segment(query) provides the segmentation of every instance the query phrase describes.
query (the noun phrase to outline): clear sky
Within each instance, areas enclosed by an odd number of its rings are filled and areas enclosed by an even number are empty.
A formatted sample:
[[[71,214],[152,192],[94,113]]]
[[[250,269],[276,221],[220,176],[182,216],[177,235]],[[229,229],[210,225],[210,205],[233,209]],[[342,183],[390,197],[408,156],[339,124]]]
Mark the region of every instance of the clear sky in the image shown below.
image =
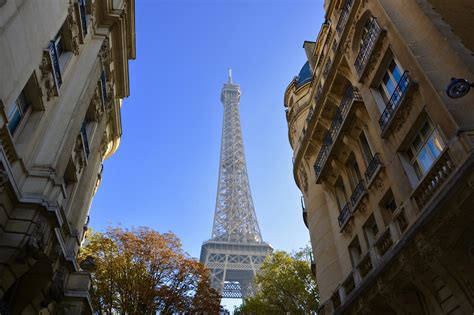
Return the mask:
[[[199,257],[201,242],[210,238],[216,197],[223,109],[220,99],[220,91],[227,78],[227,68],[232,66],[234,83],[240,84],[242,93],[240,109],[244,143],[251,190],[263,239],[278,249],[293,250],[303,246],[309,241],[309,234],[302,220],[299,191],[293,179],[292,166],[292,153],[289,143],[283,101],[284,91],[306,60],[302,46],[304,40],[315,40],[323,19],[323,0],[136,0],[136,31],[137,59],[130,62],[131,96],[123,101],[122,114],[123,134],[118,151],[104,163],[103,181],[93,201],[91,212],[91,225],[94,230],[104,230],[108,225],[137,226],[148,226],[161,232],[172,231],[181,239],[185,250],[194,257]]]

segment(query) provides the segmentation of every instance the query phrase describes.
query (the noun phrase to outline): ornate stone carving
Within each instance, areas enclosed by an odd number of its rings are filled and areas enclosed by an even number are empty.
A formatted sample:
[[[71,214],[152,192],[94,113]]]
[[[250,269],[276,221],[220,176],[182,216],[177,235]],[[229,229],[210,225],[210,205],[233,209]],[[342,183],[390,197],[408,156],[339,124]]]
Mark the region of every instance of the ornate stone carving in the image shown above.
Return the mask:
[[[83,145],[81,135],[77,135],[76,142],[74,150],[75,162],[78,174],[79,172],[80,174],[85,166],[86,162],[86,160],[84,154]]]
[[[107,106],[110,111],[113,107],[114,101],[114,86],[112,82],[107,82]]]
[[[437,242],[437,238],[429,238],[429,242],[424,236],[420,233],[415,236],[415,243],[417,251],[420,256],[428,265],[437,260],[437,258],[441,256],[442,251]]]
[[[308,178],[306,173],[302,168],[300,171],[300,177],[302,182],[303,188],[303,192],[306,193],[308,189]]]
[[[0,164],[0,187],[2,187],[9,182],[9,180],[8,175],[4,166],[1,162]]]
[[[75,7],[73,3],[71,1],[68,10],[67,23],[68,27],[67,29],[70,41],[71,51],[75,54],[73,55],[78,55],[79,53],[79,47],[78,38],[79,30],[79,26],[76,19]]]
[[[45,219],[41,215],[33,224],[33,228],[25,246],[27,254],[35,259],[41,259],[44,255],[44,240],[43,236],[45,235],[44,231],[46,227],[47,223]]]
[[[67,269],[63,266],[60,266],[53,276],[53,278],[49,292],[48,297],[52,300],[56,302],[60,302],[64,297],[64,286],[65,278],[67,273]]]
[[[406,120],[408,119],[411,109],[412,106],[404,106],[401,103],[402,107],[398,111],[393,119],[393,130],[395,133],[401,130]],[[404,100],[404,102],[408,102],[408,98],[407,100]],[[404,104],[407,105],[409,104]]]
[[[108,132],[104,131],[101,142],[100,147],[101,157],[103,158],[105,155],[107,151],[109,142],[107,133]]]
[[[384,297],[387,301],[390,304],[394,303],[396,299],[397,294],[396,293],[398,289],[396,285],[393,284],[393,282],[387,281],[385,281],[380,278],[377,281],[375,291],[376,289],[377,293]]]
[[[104,113],[104,104],[102,104],[101,94],[100,90],[100,86],[98,85],[95,90],[91,102],[92,107],[94,110],[94,120],[96,121],[100,121],[101,118],[103,113]]]
[[[108,65],[110,62],[111,57],[110,54],[110,41],[108,37],[105,37],[101,46],[101,48],[99,52],[99,55],[104,65]]]
[[[48,50],[44,51],[41,63],[39,67],[41,74],[42,89],[47,98],[47,101],[50,101],[52,97],[56,96],[57,92],[54,80],[53,72],[50,55]]]
[[[378,177],[374,180],[373,185],[373,186],[377,191],[381,192],[383,190],[384,186],[384,181],[379,177],[381,176],[376,176]]]

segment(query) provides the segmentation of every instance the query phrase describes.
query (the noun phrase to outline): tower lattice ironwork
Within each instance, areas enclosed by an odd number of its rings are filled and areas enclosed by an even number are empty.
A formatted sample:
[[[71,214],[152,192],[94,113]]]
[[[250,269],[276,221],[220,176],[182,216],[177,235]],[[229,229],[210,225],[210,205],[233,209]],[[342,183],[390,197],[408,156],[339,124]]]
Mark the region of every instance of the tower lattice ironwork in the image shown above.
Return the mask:
[[[224,106],[224,118],[223,123],[218,187],[214,220],[211,239],[202,244],[200,261],[211,271],[211,283],[213,287],[220,291],[224,298],[243,298],[253,293],[252,281],[259,269],[265,258],[272,250],[271,246],[263,241],[260,232],[250,190],[241,131],[239,108],[240,94],[240,86],[232,82],[232,74],[230,69],[228,83],[224,84],[221,94],[221,101]]]

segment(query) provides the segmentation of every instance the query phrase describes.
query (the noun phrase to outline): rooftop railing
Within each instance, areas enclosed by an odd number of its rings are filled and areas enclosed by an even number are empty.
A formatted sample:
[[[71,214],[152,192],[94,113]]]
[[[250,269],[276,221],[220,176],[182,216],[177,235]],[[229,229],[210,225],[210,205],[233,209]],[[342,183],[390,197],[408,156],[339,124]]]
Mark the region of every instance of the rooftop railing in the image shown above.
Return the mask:
[[[380,34],[382,30],[377,21],[375,17],[371,17],[367,23],[366,28],[367,30],[363,37],[360,49],[355,61],[354,65],[356,70],[359,75],[361,75],[367,64],[371,56]]]
[[[408,71],[405,71],[401,77],[386,106],[384,111],[379,119],[379,124],[383,132],[386,129],[390,122],[393,118],[397,110],[408,90],[408,88],[411,82],[411,79]]]

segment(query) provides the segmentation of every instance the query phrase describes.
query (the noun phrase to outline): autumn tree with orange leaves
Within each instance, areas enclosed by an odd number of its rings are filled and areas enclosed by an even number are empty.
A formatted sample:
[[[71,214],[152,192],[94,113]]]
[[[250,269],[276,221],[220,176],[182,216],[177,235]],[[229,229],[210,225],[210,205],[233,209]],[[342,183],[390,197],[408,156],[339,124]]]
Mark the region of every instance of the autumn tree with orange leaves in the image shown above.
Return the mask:
[[[171,314],[179,312],[188,312],[194,314],[219,314],[220,297],[217,291],[210,287],[208,270],[199,262],[189,257],[183,250],[179,239],[172,233],[160,233],[148,228],[141,228],[130,230],[119,228],[110,228],[104,233],[92,233],[88,238],[86,244],[81,250],[80,257],[84,260],[94,261],[95,270],[92,274],[93,282],[91,295],[94,308],[98,314],[108,313],[137,314],[155,314],[159,311],[163,314]]]

